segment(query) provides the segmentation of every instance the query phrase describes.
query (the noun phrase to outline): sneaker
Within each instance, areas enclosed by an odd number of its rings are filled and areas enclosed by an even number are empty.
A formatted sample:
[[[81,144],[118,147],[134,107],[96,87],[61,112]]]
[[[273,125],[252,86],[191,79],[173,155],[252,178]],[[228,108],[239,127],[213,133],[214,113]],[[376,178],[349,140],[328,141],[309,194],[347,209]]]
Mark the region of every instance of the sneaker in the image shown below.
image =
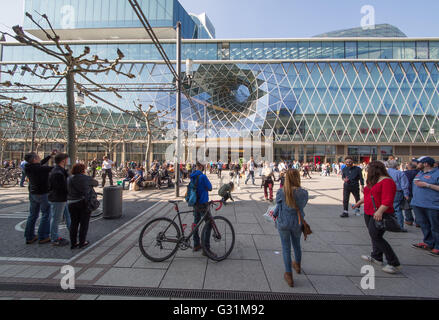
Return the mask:
[[[412,226],[413,226],[413,222],[411,222],[405,221],[405,225]]]
[[[57,239],[56,241],[52,242],[52,245],[55,246],[65,246],[69,244],[70,242],[68,240],[61,238]]]
[[[341,215],[339,216],[342,218],[348,218],[349,216],[350,215],[346,212],[345,212]]]
[[[38,239],[38,238],[36,235],[32,240],[28,240],[27,239],[26,244],[31,244],[35,243]]]
[[[358,209],[355,209],[355,215],[357,216],[361,216],[361,212],[360,209],[356,208]]]
[[[383,261],[380,261],[375,259],[370,256],[366,255],[362,255],[361,258],[362,259],[365,261],[377,264],[378,265],[382,266],[384,265]]]
[[[205,249],[206,251],[205,251],[203,249],[202,255],[207,257],[207,253],[206,253],[207,250],[208,251],[210,256],[215,257],[213,258],[217,257],[217,255],[209,250],[210,249]]]
[[[430,251],[434,248],[429,247],[427,244],[423,243],[418,243],[420,244],[413,244],[412,247],[415,248],[424,250],[429,251]]]
[[[50,238],[47,238],[39,240],[39,244],[44,244],[52,242],[51,241],[51,239]]]
[[[200,244],[199,246],[196,246],[193,248],[193,252],[197,252],[201,250],[202,248]]]
[[[386,273],[392,274],[396,274],[400,272],[400,267],[390,266],[392,265],[386,265],[383,269],[382,267],[382,271]]]
[[[433,249],[429,254],[436,257],[439,257],[439,250],[437,249]]]

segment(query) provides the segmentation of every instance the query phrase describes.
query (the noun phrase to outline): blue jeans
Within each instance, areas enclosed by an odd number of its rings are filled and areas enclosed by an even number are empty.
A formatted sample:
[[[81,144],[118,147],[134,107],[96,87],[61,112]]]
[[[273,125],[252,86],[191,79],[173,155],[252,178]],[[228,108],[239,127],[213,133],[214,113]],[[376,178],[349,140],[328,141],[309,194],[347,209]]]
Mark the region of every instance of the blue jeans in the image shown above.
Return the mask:
[[[245,182],[246,185],[247,183],[251,177],[252,179],[252,183],[255,184],[255,180],[254,171],[249,171],[247,178]]]
[[[208,208],[208,204],[204,204],[198,204],[195,206],[194,215],[194,224],[198,224],[204,216],[205,215]],[[202,234],[203,239],[202,240],[205,249],[209,250],[210,248],[210,240],[211,228],[208,228],[206,234]],[[195,230],[193,237],[194,243],[194,247],[200,246],[200,238],[198,230],[196,232]]]
[[[408,209],[410,210],[404,210],[405,218],[405,220],[406,222],[418,224],[416,218],[413,214],[413,209]]]
[[[66,202],[49,202],[51,207],[51,218],[50,233],[50,237],[52,241],[56,241],[59,237],[58,231],[59,229],[59,225],[62,213],[64,215],[67,228],[68,229],[70,229],[71,219],[70,220],[70,215],[68,211],[68,207]]]
[[[415,213],[417,222],[420,224],[424,236],[424,240],[423,242],[432,248],[439,250],[439,210],[424,208],[413,206],[413,209]]]
[[[404,215],[402,209],[401,210],[402,203],[404,199],[404,195],[402,191],[397,191],[395,196],[393,205],[398,222],[400,225],[401,229],[404,229]]]
[[[280,237],[282,245],[282,250],[284,263],[286,272],[292,273],[291,247],[292,244],[294,250],[295,260],[297,263],[301,263],[302,254],[301,247],[301,238],[296,236],[291,230],[279,230]]]
[[[26,178],[26,175],[24,171],[22,171],[20,185],[22,187],[24,187],[24,183]]]
[[[40,209],[42,213],[42,217],[39,225],[38,232],[38,236],[39,240],[49,238],[50,230],[50,212],[51,214],[50,205],[48,199],[48,194],[37,195],[35,194],[29,194],[30,208],[30,214],[27,220],[25,231],[25,237],[27,241],[31,241],[35,236],[35,225],[38,218]]]

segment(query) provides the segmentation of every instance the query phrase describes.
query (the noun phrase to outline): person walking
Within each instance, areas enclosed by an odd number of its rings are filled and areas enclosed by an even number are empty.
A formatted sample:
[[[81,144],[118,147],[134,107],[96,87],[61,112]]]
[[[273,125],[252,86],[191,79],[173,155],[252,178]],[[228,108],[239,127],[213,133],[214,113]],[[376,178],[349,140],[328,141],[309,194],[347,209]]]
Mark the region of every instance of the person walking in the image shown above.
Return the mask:
[[[420,225],[416,222],[416,218],[413,213],[413,209],[411,205],[411,204],[413,197],[413,182],[415,178],[420,171],[420,170],[417,169],[418,165],[417,162],[411,162],[407,164],[407,170],[403,172],[406,176],[408,180],[409,184],[409,197],[408,206],[409,207],[404,210],[405,216],[405,224],[409,226],[413,226],[414,224],[418,227],[420,227]]]
[[[413,198],[411,204],[415,214],[417,223],[420,224],[424,239],[422,243],[414,244],[413,247],[429,251],[429,254],[433,256],[439,257],[439,169],[434,167],[435,163],[435,159],[428,157],[424,157],[417,160],[423,165],[423,170],[418,173],[414,180],[413,191]]]
[[[264,167],[262,173],[262,185],[264,189],[264,195],[266,202],[268,199],[271,203],[273,200],[273,190],[274,180],[273,182],[274,175],[273,171],[269,165],[268,166],[268,162],[265,162]],[[269,194],[268,195],[267,188],[269,192]]]
[[[26,160],[23,160],[20,164],[21,171],[22,171],[20,183],[20,187],[24,187],[24,183],[26,178],[25,167],[27,163]]]
[[[49,175],[49,191],[48,198],[51,209],[50,237],[53,246],[65,246],[69,244],[69,241],[59,236],[59,225],[62,215],[64,215],[66,223],[67,229],[70,230],[71,221],[67,206],[67,197],[68,193],[67,188],[67,183],[68,173],[65,168],[69,157],[67,154],[62,153],[55,155],[55,166]]]
[[[82,248],[90,244],[87,240],[87,236],[91,212],[88,208],[86,199],[93,190],[93,188],[98,186],[100,182],[85,174],[86,167],[82,164],[75,164],[72,169],[72,176],[69,177],[67,181],[68,197],[68,207],[71,217],[70,237],[71,249]],[[78,229],[79,231],[79,244],[78,241]]]
[[[252,180],[252,184],[255,185],[255,176],[254,171],[255,173],[256,164],[254,160],[253,155],[247,163],[247,167],[248,173],[245,183],[246,185],[247,183],[251,176]]]
[[[106,176],[108,175],[110,183],[110,186],[113,186],[112,169],[114,166],[114,164],[112,160],[111,160],[106,156],[103,157],[102,169],[103,173],[102,174],[102,188],[104,188],[106,181]]]
[[[410,197],[409,184],[407,177],[403,172],[399,170],[399,164],[394,160],[389,160],[387,163],[388,171],[389,175],[394,181],[396,185],[397,189],[395,197],[393,206],[402,232],[407,232],[404,226],[404,215],[402,209],[405,201],[409,201]]]
[[[390,244],[383,238],[385,231],[376,228],[376,221],[382,221],[386,215],[394,214],[395,211],[393,205],[396,193],[396,185],[394,181],[388,173],[384,164],[378,161],[374,161],[369,164],[367,185],[364,189],[364,197],[353,208],[359,208],[363,203],[365,213],[364,218],[372,243],[372,253],[369,255],[362,255],[361,258],[366,261],[382,266],[384,265],[383,256],[385,256],[388,264],[381,269],[386,273],[393,274],[399,273],[400,267],[400,263],[398,258]]]
[[[40,244],[50,243],[50,206],[48,198],[49,188],[49,174],[53,167],[44,165],[56,154],[55,149],[50,155],[41,160],[39,156],[35,153],[30,153],[25,156],[26,163],[25,168],[25,173],[29,180],[29,191],[30,213],[27,219],[25,231],[26,244],[31,244],[39,240]],[[39,215],[41,209],[42,215],[38,230],[38,236],[35,236],[35,225]]]
[[[217,174],[219,179],[221,179],[222,176],[223,164],[221,160],[220,159],[217,163]]]
[[[301,247],[302,224],[305,216],[304,209],[308,202],[309,196],[307,191],[301,188],[301,183],[300,172],[295,169],[289,169],[285,175],[285,186],[277,192],[276,199],[276,207],[272,216],[276,218],[275,224],[281,239],[283,259],[285,267],[285,271],[284,278],[290,287],[294,287],[292,268],[299,274],[301,273],[302,252]],[[293,246],[295,261],[291,261],[291,246]]]
[[[360,183],[361,185],[361,191],[364,192],[364,181],[362,171],[359,167],[355,166],[352,158],[348,156],[345,160],[346,166],[342,170],[342,178],[344,182],[343,191],[343,207],[344,211],[340,218],[348,218],[349,216],[348,209],[349,205],[350,195],[352,193],[357,203],[360,199]],[[360,209],[358,206],[355,210],[355,214],[360,217]]]
[[[190,182],[197,185],[197,201],[194,208],[194,225],[197,225],[207,212],[208,208],[209,196],[209,192],[212,191],[212,185],[207,176],[202,173],[203,169],[203,165],[200,163],[196,163],[196,170],[191,174],[190,178]],[[194,233],[193,239],[194,245],[193,251],[196,252],[200,251],[202,249],[199,235],[198,230]],[[209,230],[203,236],[203,241],[205,250],[210,250],[210,237],[211,229],[207,229]],[[204,251],[202,255],[206,255]]]
[[[96,158],[95,158],[91,161],[90,166],[92,173],[92,178],[95,178],[96,176],[96,171],[98,164],[98,162]]]

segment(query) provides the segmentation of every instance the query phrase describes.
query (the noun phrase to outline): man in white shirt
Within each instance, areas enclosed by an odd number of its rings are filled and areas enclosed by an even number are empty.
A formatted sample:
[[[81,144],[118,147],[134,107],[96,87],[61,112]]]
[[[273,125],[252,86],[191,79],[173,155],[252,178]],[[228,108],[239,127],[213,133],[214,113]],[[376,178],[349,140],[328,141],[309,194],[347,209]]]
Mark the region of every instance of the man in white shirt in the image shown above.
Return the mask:
[[[113,186],[112,172],[112,168],[114,165],[113,161],[109,160],[107,156],[104,156],[103,158],[102,169],[103,173],[102,174],[102,187],[106,186],[105,185],[106,179],[107,174],[108,174],[110,185]]]
[[[247,164],[248,174],[247,179],[246,179],[245,183],[246,185],[251,176],[253,185],[255,185],[255,178],[254,173],[256,166],[255,162],[253,157],[251,157],[250,162],[249,160]]]

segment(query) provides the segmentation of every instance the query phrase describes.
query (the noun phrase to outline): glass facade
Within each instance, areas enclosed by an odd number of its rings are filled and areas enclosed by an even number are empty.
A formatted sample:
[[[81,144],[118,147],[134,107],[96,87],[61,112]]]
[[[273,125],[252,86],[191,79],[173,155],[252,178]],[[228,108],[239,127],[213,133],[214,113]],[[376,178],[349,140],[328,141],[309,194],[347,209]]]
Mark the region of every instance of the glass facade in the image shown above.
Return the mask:
[[[54,29],[90,29],[113,28],[143,28],[143,27],[133,9],[128,1],[116,0],[25,0],[25,11],[31,13],[35,18],[39,18],[34,12],[44,13],[48,16]],[[170,27],[175,27],[178,20],[182,23],[182,36],[186,39],[193,39],[198,27],[192,18],[177,0],[138,0],[139,5],[153,28]],[[24,26],[25,30],[35,29],[35,26],[30,19],[25,19]]]
[[[249,138],[273,139],[273,157],[277,159],[297,158],[304,161],[330,160],[337,161],[341,156],[351,155],[358,161],[384,158],[402,151],[405,157],[412,153],[421,153],[418,146],[433,146],[439,144],[439,39],[415,39],[395,38],[357,39],[234,40],[184,40],[182,48],[183,59],[194,59],[192,82],[185,84],[185,91],[191,98],[192,104],[184,95],[182,99],[182,129],[213,141]],[[117,98],[111,92],[98,92],[99,96],[122,109],[136,112],[133,101],[153,106],[153,111],[171,111],[156,125],[169,129],[167,134],[152,137],[155,142],[153,152],[160,160],[164,157],[165,147],[174,140],[174,124],[176,100],[175,91],[160,92],[148,90],[147,86],[163,84],[174,85],[175,79],[150,41],[126,41],[72,42],[71,47],[78,56],[86,45],[101,58],[115,59],[118,47],[126,56],[120,67],[122,72],[135,74],[135,78],[131,79],[113,73],[91,74],[90,78],[101,85],[115,88],[123,98]],[[89,144],[79,151],[84,154],[104,152],[96,146],[111,140],[110,131],[114,129],[124,132],[117,138],[129,144],[125,152],[139,158],[145,155],[144,144],[147,138],[145,124],[128,115],[102,102],[94,103],[86,98],[84,106],[77,107],[81,115],[77,122],[79,144]],[[38,73],[44,73],[39,63],[54,60],[32,48],[8,43],[2,45],[1,69],[11,73],[1,73],[1,81],[50,88],[55,80],[43,80],[22,69],[24,65]],[[53,10],[59,10],[64,5],[72,5],[78,10],[82,25],[97,28],[108,26],[130,27],[136,20],[124,1],[100,0],[89,1],[73,0],[57,0]],[[12,107],[15,112],[0,120],[0,126],[7,139],[22,144],[9,152],[17,152],[30,141],[30,124],[19,119],[32,119],[32,110],[27,105],[16,103]],[[18,98],[26,95],[28,104],[36,104],[59,114],[65,109],[65,84],[61,83],[54,91],[44,93],[17,87],[1,88],[2,94]],[[66,138],[65,121],[47,111],[38,110],[36,140],[65,144]],[[140,3],[149,9],[157,24],[186,15],[193,23],[192,33],[196,30],[194,21],[175,0],[145,0]],[[52,0],[25,1],[27,10],[46,8]],[[175,40],[163,40],[162,44],[170,59],[175,60]],[[114,17],[103,7],[123,5]],[[95,12],[100,12],[99,18],[93,16]],[[120,142],[115,151],[120,151]],[[183,63],[183,77],[186,70]]]
[[[205,60],[300,60],[306,59],[313,60],[344,59],[367,60],[371,59],[396,60],[439,60],[439,41],[417,41],[413,40],[397,41],[308,41],[260,42],[248,41],[238,42],[216,41],[199,41],[184,41],[182,45],[182,59]],[[80,54],[85,46],[89,46],[93,52],[97,52],[102,57],[112,57],[118,47],[125,55],[125,60],[136,60],[140,61],[161,60],[161,56],[153,44],[145,42],[125,43],[118,43],[114,41],[103,43],[71,44],[71,48],[75,53]],[[8,44],[3,47],[3,54],[2,61],[11,61],[15,62],[22,61],[51,61],[51,57],[34,48]],[[165,51],[171,60],[175,60],[176,56],[175,42],[162,41]],[[51,45],[47,47],[54,49]]]

